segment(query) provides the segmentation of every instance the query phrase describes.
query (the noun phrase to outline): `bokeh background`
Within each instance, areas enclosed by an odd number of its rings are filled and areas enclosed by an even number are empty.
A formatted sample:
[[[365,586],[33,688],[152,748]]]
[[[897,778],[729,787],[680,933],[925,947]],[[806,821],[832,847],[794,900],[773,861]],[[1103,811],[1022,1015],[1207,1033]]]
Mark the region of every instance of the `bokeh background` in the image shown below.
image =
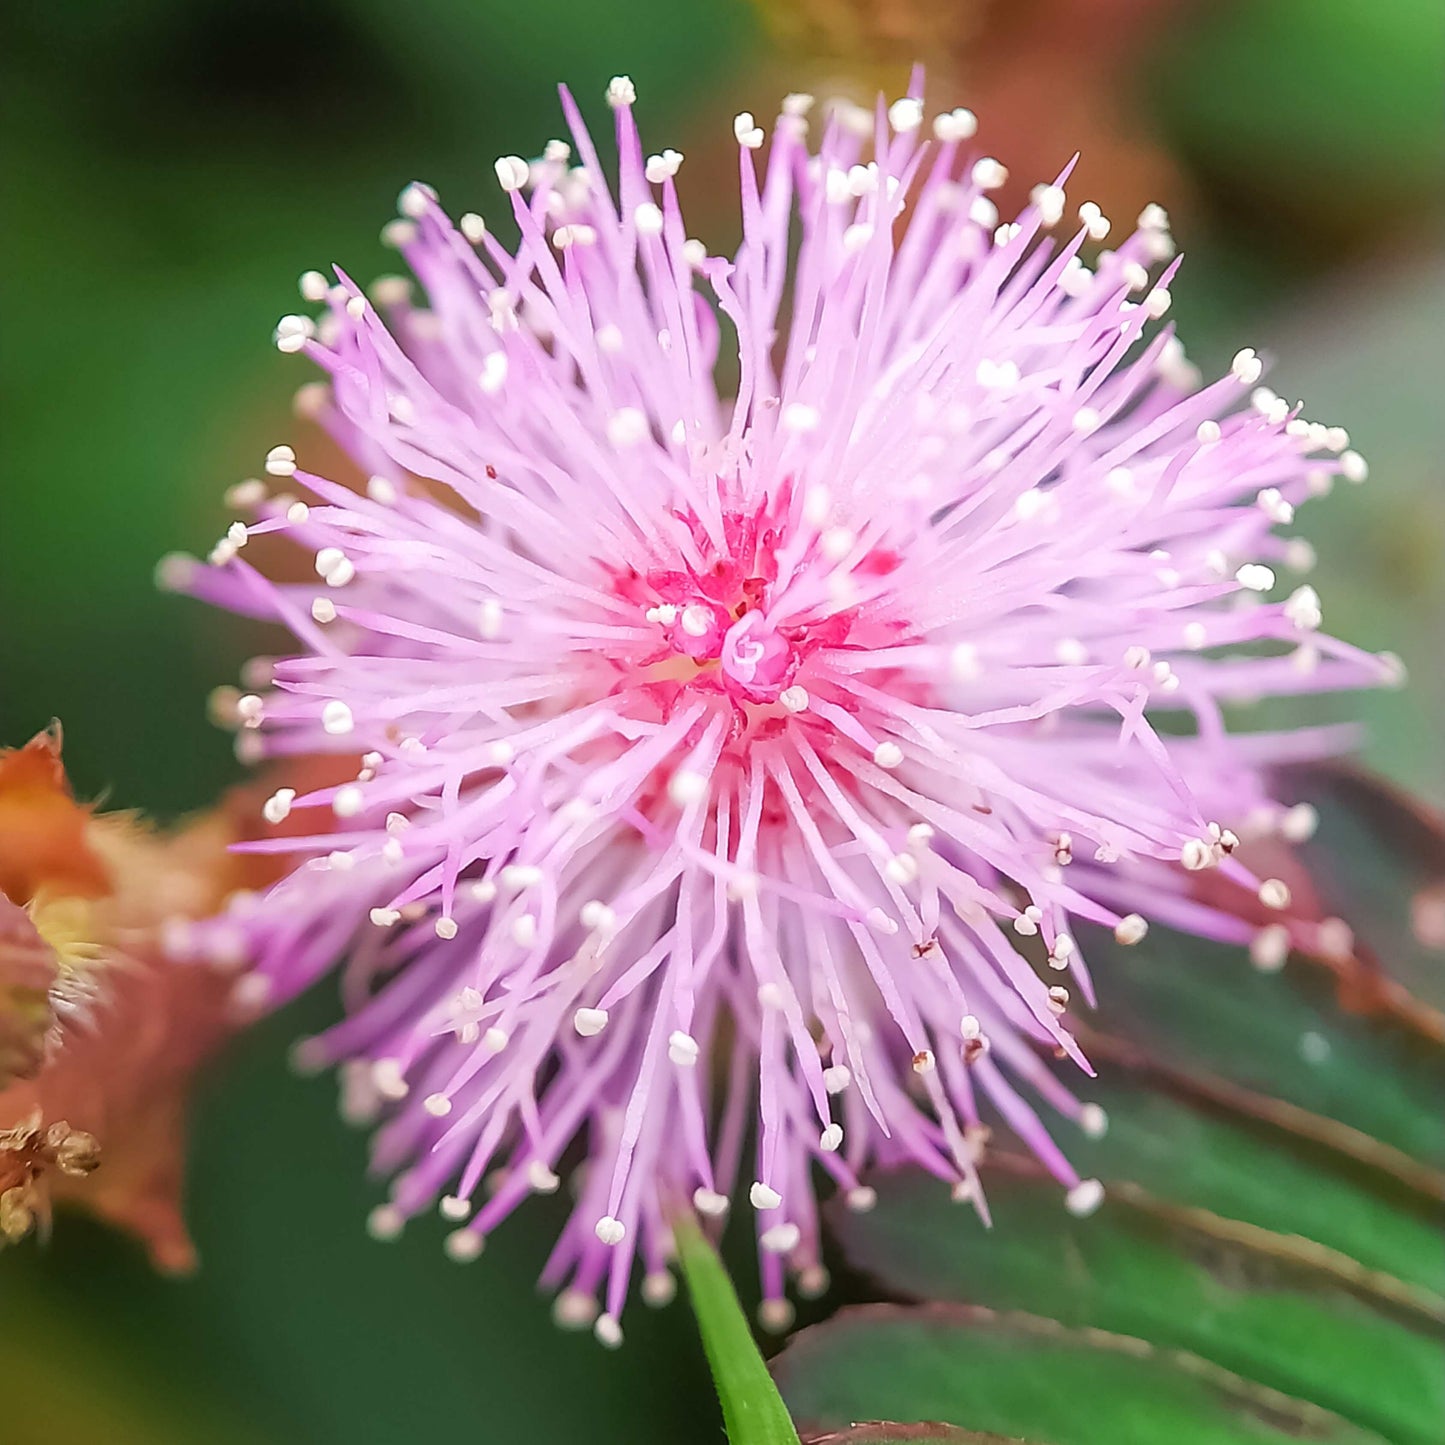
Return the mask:
[[[203,806],[239,774],[226,737],[204,723],[204,700],[258,645],[241,624],[152,590],[154,561],[176,547],[204,551],[228,521],[220,495],[299,429],[289,402],[306,369],[269,345],[275,318],[297,306],[293,277],[335,260],[362,277],[395,267],[378,234],[406,181],[428,179],[454,209],[501,215],[490,163],[501,152],[536,153],[561,124],[553,86],[565,79],[596,116],[608,76],[634,76],[645,135],[688,154],[681,181],[695,234],[727,240],[734,112],[770,113],[785,90],[899,94],[910,56],[930,65],[930,105],[970,104],[1021,193],[1083,149],[1073,197],[1095,196],[1120,225],[1151,199],[1168,207],[1187,258],[1173,310],[1192,356],[1208,370],[1247,344],[1280,359],[1270,384],[1321,419],[1346,425],[1373,475],[1302,514],[1331,628],[1410,664],[1410,689],[1339,702],[1338,715],[1363,718],[1367,761],[1437,803],[1445,800],[1445,425],[1445,268],[1442,215],[1445,8],[1436,0],[868,0],[559,0],[519,6],[496,0],[18,0],[0,21],[4,265],[0,279],[0,743],[18,743],[58,715],[80,793],[169,818]],[[56,1445],[272,1445],[462,1440],[641,1444],[718,1439],[708,1382],[685,1310],[631,1312],[620,1356],[556,1331],[532,1283],[561,1215],[558,1201],[537,1201],[465,1272],[441,1258],[439,1225],[383,1247],[365,1238],[364,1140],[338,1124],[331,1085],[287,1073],[285,1046],[330,1013],[325,992],[234,1046],[198,1102],[189,1195],[202,1268],[184,1282],[155,1278],[135,1245],[65,1217],[48,1249],[30,1245],[0,1260],[0,1437]]]

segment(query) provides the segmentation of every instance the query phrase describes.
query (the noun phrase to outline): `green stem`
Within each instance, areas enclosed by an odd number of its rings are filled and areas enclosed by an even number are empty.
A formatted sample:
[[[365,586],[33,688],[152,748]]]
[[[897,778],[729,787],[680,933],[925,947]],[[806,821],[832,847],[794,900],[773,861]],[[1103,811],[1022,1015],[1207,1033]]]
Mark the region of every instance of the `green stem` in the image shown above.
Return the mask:
[[[751,1328],[720,1258],[691,1215],[674,1220],[674,1233],[682,1269],[721,1407],[729,1445],[801,1445],[787,1410],[753,1338]]]

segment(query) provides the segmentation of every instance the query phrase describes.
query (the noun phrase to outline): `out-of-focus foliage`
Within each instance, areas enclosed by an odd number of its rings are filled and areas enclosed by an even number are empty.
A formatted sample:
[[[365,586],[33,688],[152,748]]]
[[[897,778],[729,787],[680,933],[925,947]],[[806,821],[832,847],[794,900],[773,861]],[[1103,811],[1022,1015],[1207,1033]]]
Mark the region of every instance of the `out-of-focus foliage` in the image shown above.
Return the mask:
[[[565,78],[595,117],[610,74],[634,75],[648,132],[688,154],[680,184],[727,239],[733,112],[766,113],[782,91],[850,70],[848,49],[822,33],[774,46],[747,0],[503,5],[500,0],[119,0],[25,1],[8,9],[0,58],[0,187],[7,219],[0,353],[0,737],[23,739],[61,714],[81,796],[168,814],[206,807],[235,773],[224,739],[203,725],[202,698],[268,639],[149,589],[151,565],[169,549],[202,547],[230,521],[219,498],[293,428],[288,398],[306,370],[267,344],[300,270],[338,260],[361,278],[396,266],[375,238],[405,182],[429,179],[450,205],[499,215],[491,158],[536,149],[560,124],[552,84]],[[1373,465],[1371,482],[1304,511],[1332,629],[1415,664],[1412,688],[1341,705],[1371,723],[1370,760],[1400,782],[1445,800],[1445,673],[1429,666],[1445,614],[1445,512],[1437,423],[1445,292],[1432,265],[1442,15],[1431,0],[1238,0],[1195,4],[985,0],[931,10],[964,31],[913,30],[910,4],[848,2],[893,27],[898,45],[858,78],[899,91],[906,52],[927,62],[938,101],[972,105],[1022,190],[1085,148],[1079,185],[1125,218],[1147,199],[1169,206],[1188,261],[1174,307],[1194,355],[1218,364],[1246,343],[1284,356],[1278,388],[1348,428]],[[139,1251],[73,1217],[51,1249],[9,1251],[0,1266],[7,1313],[26,1322],[0,1352],[0,1385],[45,1403],[47,1444],[304,1441],[321,1445],[464,1438],[669,1444],[715,1437],[697,1409],[710,1393],[694,1334],[677,1313],[629,1312],[625,1349],[605,1355],[589,1337],[559,1336],[532,1286],[561,1207],[540,1198],[465,1272],[441,1257],[441,1226],[381,1247],[363,1235],[362,1142],[338,1129],[330,1086],[285,1076],[285,1045],[332,1015],[321,997],[245,1040],[204,1103],[195,1128],[189,1219],[203,1267],[184,1285],[156,1278]]]

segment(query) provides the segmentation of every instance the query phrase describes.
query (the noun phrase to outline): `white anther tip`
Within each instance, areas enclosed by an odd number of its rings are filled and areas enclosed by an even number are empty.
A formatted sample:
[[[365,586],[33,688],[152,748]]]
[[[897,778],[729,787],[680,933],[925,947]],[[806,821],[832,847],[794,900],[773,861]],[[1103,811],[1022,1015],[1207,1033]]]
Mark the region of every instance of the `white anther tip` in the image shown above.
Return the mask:
[[[772,1187],[761,1181],[755,1181],[750,1188],[749,1195],[750,1202],[755,1209],[762,1211],[774,1209],[780,1206],[782,1202],[782,1196]]]

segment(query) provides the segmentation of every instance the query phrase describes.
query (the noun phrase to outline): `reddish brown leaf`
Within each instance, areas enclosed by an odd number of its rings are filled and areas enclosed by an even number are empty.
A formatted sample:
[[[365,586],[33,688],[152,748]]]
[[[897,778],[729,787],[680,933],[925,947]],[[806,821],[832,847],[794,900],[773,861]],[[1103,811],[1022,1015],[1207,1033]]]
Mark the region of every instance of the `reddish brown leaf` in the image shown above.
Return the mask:
[[[74,800],[60,759],[61,733],[58,724],[20,748],[0,750],[0,891],[19,904],[27,903],[43,888],[69,896],[98,897],[110,891],[110,878],[86,840],[92,810]]]
[[[1141,111],[1134,75],[1161,30],[1185,7],[1182,0],[1097,0],[1083,7],[1072,0],[1015,0],[1009,4],[964,0],[754,0],[765,27],[786,65],[790,83],[834,93],[841,87],[866,104],[877,89],[896,97],[913,63],[926,65],[930,107],[966,105],[979,115],[986,136],[1007,137],[1006,152],[1000,153],[1012,173],[1000,208],[1023,204],[1033,183],[1052,178],[1076,151],[1083,155],[1072,185],[1096,200],[1107,214],[1131,217],[1149,200],[1174,208],[1188,200],[1187,183]]]
[[[171,833],[158,833],[123,815],[98,815],[73,799],[61,764],[59,728],[0,756],[0,876],[11,895],[0,909],[0,1136],[13,1144],[0,1161],[0,1194],[11,1239],[48,1218],[51,1204],[74,1204],[141,1238],[159,1269],[189,1269],[195,1256],[180,1213],[188,1096],[197,1071],[235,1024],[228,1005],[235,979],[223,968],[167,959],[162,944],[168,925],[214,913],[233,889],[266,881],[250,862],[227,851],[240,832],[234,803]],[[73,1168],[80,1145],[64,1143],[71,1137],[89,1141],[85,1158],[94,1165],[96,1141],[105,1161],[99,1170]],[[57,998],[75,1005],[62,1030],[53,1027]]]
[[[141,1239],[158,1268],[171,1272],[189,1269],[196,1259],[181,1213],[188,1101],[195,1074],[233,1027],[228,1005],[234,978],[210,965],[171,962],[160,952],[161,927],[168,918],[204,915],[221,902],[217,883],[230,870],[228,824],[211,817],[168,837],[151,836],[126,823],[102,818],[93,822],[90,840],[117,878],[116,894],[96,910],[99,944],[105,954],[102,999],[86,1022],[71,1026],[39,1075],[0,1094],[0,1123],[23,1119],[35,1110],[46,1121],[64,1119],[100,1140],[105,1166],[84,1179],[52,1171],[43,1180],[52,1203],[77,1205]]]
[[[0,1089],[16,1078],[29,1077],[41,1066],[46,1042],[53,1018],[49,994],[58,974],[56,953],[39,934],[26,911],[0,895]]]

